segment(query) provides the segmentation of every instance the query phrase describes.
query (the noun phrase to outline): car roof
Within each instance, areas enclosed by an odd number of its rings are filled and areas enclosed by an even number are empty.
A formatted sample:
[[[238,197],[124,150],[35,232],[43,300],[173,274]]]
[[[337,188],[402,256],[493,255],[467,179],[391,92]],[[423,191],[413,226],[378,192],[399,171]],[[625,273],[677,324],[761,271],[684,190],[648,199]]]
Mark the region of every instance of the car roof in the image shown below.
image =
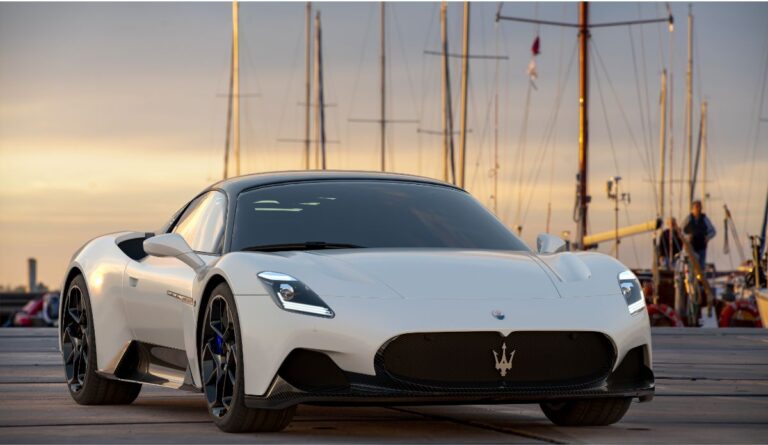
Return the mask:
[[[412,175],[378,172],[327,170],[304,170],[300,171],[290,171],[259,173],[240,176],[220,181],[210,186],[207,190],[221,190],[231,197],[235,197],[243,191],[256,187],[275,184],[311,181],[338,180],[371,180],[413,182],[444,186],[459,189],[455,186],[435,179]]]

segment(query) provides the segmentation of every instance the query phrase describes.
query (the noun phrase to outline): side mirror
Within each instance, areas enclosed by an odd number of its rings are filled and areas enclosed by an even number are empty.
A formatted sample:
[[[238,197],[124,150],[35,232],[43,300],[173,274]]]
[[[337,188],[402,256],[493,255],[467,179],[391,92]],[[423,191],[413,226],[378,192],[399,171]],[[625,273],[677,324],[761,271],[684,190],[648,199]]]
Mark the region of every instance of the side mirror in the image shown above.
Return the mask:
[[[204,268],[206,264],[192,249],[184,239],[180,235],[173,233],[159,235],[146,239],[143,243],[144,250],[147,254],[158,257],[173,257],[177,258],[198,272]]]
[[[564,240],[556,236],[544,233],[538,235],[536,240],[537,250],[539,254],[550,254],[562,252],[566,251],[567,244]]]

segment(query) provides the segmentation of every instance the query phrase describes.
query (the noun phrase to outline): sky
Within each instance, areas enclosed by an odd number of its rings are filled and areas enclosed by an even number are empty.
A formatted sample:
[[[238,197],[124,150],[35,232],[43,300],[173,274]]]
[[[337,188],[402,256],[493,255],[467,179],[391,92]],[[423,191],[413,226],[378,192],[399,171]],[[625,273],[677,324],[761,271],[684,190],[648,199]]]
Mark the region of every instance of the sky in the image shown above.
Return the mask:
[[[231,38],[231,3],[0,3],[0,285],[26,284],[26,258],[37,257],[40,282],[58,288],[71,255],[90,238],[120,230],[154,230],[195,194],[222,176]],[[578,110],[576,30],[494,20],[499,3],[471,3],[470,54],[505,56],[504,60],[476,59],[470,61],[466,189],[492,210],[494,147],[498,147],[499,173],[497,214],[509,227],[522,226],[522,238],[531,246],[550,220],[549,232],[576,231],[572,218],[578,150]],[[687,3],[671,3],[676,28],[670,39],[666,24],[593,29],[591,39],[589,189],[591,234],[613,229],[613,204],[605,195],[605,179],[618,175],[631,201],[620,206],[620,226],[653,220],[657,212],[654,183],[658,168],[660,75],[667,68],[671,77],[673,195],[665,213],[681,218],[686,211],[682,193],[684,132]],[[708,147],[705,209],[720,233],[710,245],[709,256],[721,270],[739,265],[738,253],[723,254],[723,204],[730,207],[746,250],[746,235],[759,232],[768,184],[768,123],[757,124],[768,112],[760,101],[768,54],[768,3],[694,3],[694,128],[698,130],[700,101],[708,101]],[[242,173],[302,168],[302,145],[278,140],[303,138],[304,3],[240,3]],[[379,117],[379,3],[333,3],[315,2],[314,9],[321,12],[327,124],[329,169],[378,169],[378,126],[349,120]],[[439,2],[387,3],[387,105],[390,118],[419,121],[388,126],[387,159],[392,171],[442,177],[441,137],[417,130],[440,130],[440,59],[424,52],[439,49]],[[666,16],[665,3],[592,3],[590,17],[594,23]],[[503,3],[502,14],[569,22],[577,21],[577,3]],[[651,234],[624,239],[618,257],[632,268],[650,266]],[[448,33],[451,52],[461,51],[462,3],[448,4]],[[454,58],[450,65],[455,118],[458,123],[460,59]],[[533,87],[526,72],[535,35],[540,37],[541,53],[536,59],[538,75]],[[498,128],[493,106],[498,95]],[[609,242],[598,250],[613,253]]]

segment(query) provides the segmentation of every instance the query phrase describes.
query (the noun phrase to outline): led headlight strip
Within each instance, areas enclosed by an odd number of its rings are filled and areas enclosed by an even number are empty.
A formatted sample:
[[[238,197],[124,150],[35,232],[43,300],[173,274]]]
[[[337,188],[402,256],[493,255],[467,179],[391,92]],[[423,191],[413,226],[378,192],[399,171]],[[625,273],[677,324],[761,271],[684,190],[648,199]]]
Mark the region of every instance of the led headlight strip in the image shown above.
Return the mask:
[[[331,308],[313,291],[307,286],[297,279],[289,275],[276,272],[265,271],[256,274],[264,283],[272,296],[280,307],[284,310],[329,318],[333,318],[335,314]]]
[[[627,270],[618,274],[618,281],[623,296],[627,304],[630,314],[634,314],[645,308],[645,298],[639,281],[633,272]]]

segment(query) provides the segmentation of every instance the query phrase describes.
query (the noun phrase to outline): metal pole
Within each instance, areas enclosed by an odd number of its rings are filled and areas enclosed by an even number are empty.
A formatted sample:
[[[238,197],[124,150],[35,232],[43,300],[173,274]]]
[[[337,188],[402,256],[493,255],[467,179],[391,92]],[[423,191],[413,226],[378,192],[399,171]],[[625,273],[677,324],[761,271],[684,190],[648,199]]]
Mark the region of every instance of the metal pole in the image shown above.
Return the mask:
[[[230,64],[230,69],[229,84],[227,100],[226,134],[225,141],[225,149],[223,165],[223,179],[228,179],[228,174],[229,156],[231,143],[232,127],[233,90],[234,70],[234,40],[231,48],[232,50]]]
[[[441,72],[441,90],[442,110],[443,132],[443,181],[448,182],[449,178],[448,159],[449,152],[448,103],[448,93],[447,78],[448,66],[447,33],[447,24],[446,20],[447,10],[447,4],[443,0],[440,10],[441,36],[441,42],[442,54],[441,63],[442,67]]]
[[[664,185],[665,171],[666,143],[667,134],[666,132],[667,98],[667,74],[666,69],[663,69],[661,77],[660,117],[660,126],[659,145],[660,149],[659,180],[659,217],[664,219],[665,213],[665,189]]]
[[[320,21],[320,12],[318,11],[315,17],[314,57],[315,58],[314,77],[315,88],[314,113],[314,121],[315,135],[314,139],[315,143],[314,164],[314,169],[320,169],[320,147],[321,139],[320,135],[321,129],[321,107],[319,98],[320,90],[320,79],[319,48],[320,29],[319,25]]]
[[[615,202],[614,211],[614,221],[615,229],[614,227],[615,234],[614,241],[615,255],[616,259],[619,259],[619,245],[620,241],[619,238],[619,211],[620,189],[620,177],[616,176],[615,179],[615,191],[614,204]]]
[[[380,4],[380,78],[381,82],[380,89],[380,154],[381,158],[380,161],[381,171],[386,171],[386,161],[385,157],[386,153],[386,80],[386,28],[385,3],[383,0]]]
[[[693,18],[691,5],[689,3],[688,26],[688,61],[686,79],[686,116],[685,125],[687,149],[688,163],[689,205],[693,200],[694,195],[693,174],[693,159],[692,136],[693,78]]]
[[[706,100],[704,100],[701,105],[701,133],[702,131],[701,138],[702,161],[701,170],[701,199],[704,205],[704,208],[707,208],[707,194],[706,190],[707,164],[707,141],[708,108],[708,104]]]
[[[666,146],[666,124],[667,102],[667,73],[665,68],[661,76],[660,109],[660,123],[659,146],[660,151],[659,164],[659,182],[658,186],[659,200],[658,218],[662,219],[662,229],[665,215],[665,168]],[[653,242],[653,257],[652,268],[654,289],[658,299],[658,291],[660,282],[659,265],[658,259],[660,255],[659,249],[660,245],[659,231],[655,231]],[[669,255],[664,253],[665,258]]]
[[[368,123],[374,123],[378,125],[380,134],[379,161],[379,169],[382,171],[387,171],[387,128],[388,124],[407,123],[418,123],[418,120],[402,119],[392,119],[387,117],[387,77],[386,62],[387,56],[386,23],[386,10],[387,6],[385,2],[381,0],[380,5],[380,51],[379,55],[380,81],[379,87],[380,103],[379,116],[376,118],[350,118],[349,122]]]
[[[494,107],[494,182],[493,197],[494,195],[494,214],[498,216],[498,184],[499,164],[498,153],[499,131],[499,96],[500,74],[500,65],[498,57],[495,61],[495,84]],[[498,54],[499,44],[499,34],[498,21],[495,27],[495,53]],[[501,3],[498,7],[501,8]]]
[[[667,137],[666,132],[667,96],[667,73],[665,68],[661,76],[660,111],[660,123],[659,146],[660,151],[659,166],[659,209],[658,216],[662,221],[662,228],[665,215],[665,171],[666,149],[666,141]],[[654,288],[658,295],[658,290],[660,281],[658,257],[659,259],[659,241],[654,234],[653,247],[653,274]],[[665,258],[669,255],[665,253]]]
[[[588,144],[588,42],[589,38],[588,9],[588,2],[580,2],[579,7],[579,61],[580,65],[579,76],[579,147],[578,202],[579,206],[578,211],[579,220],[578,222],[577,239],[580,249],[586,249],[583,241],[587,231],[588,223],[587,219],[589,198],[587,191]]]
[[[493,172],[494,178],[493,193],[494,199],[493,204],[494,214],[498,216],[498,175],[499,171],[498,150],[498,138],[499,134],[498,130],[499,112],[498,81],[497,82],[497,90],[495,94],[494,103],[495,110],[494,113],[494,167]],[[498,73],[496,78],[498,79]]]
[[[674,204],[674,183],[673,179],[674,175],[674,120],[674,38],[674,26],[670,23],[669,27],[668,40],[669,49],[668,52],[669,61],[668,96],[668,123],[667,127],[668,141],[668,156],[669,166],[668,171],[669,178],[668,185],[669,211],[670,215],[675,215]],[[672,240],[672,235],[670,232],[670,240]]]
[[[461,98],[460,125],[459,174],[458,186],[464,189],[465,183],[466,157],[466,134],[467,112],[469,63],[470,13],[470,2],[465,0],[464,4],[462,58]]]
[[[238,31],[239,19],[238,14],[239,8],[237,0],[232,2],[233,38],[233,86],[232,90],[233,112],[233,136],[235,167],[235,175],[239,176],[241,172],[240,167],[240,122],[239,99],[239,36]]]
[[[318,148],[319,163],[318,168],[326,170],[326,144],[325,121],[324,85],[323,76],[322,47],[322,40],[321,21],[320,10],[316,14],[315,24],[316,32],[316,58],[317,100],[316,109],[318,124],[319,147]]]
[[[310,167],[311,139],[311,50],[311,27],[312,3],[307,1],[306,6],[305,50],[305,129],[304,168],[308,171]]]
[[[765,251],[766,244],[766,240],[768,224],[768,191],[766,194],[766,200],[764,209],[764,213],[761,228],[761,241],[759,251],[761,257]]]

